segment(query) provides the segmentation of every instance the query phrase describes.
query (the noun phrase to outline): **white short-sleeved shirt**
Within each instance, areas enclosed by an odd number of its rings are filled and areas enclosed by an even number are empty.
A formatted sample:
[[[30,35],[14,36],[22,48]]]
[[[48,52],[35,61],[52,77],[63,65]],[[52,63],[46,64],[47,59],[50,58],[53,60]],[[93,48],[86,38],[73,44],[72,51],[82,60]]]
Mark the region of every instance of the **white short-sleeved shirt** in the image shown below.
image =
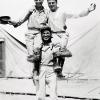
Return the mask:
[[[47,21],[47,10],[45,8],[39,12],[39,10],[38,12],[34,6],[33,9],[30,10],[33,11],[29,18],[28,23],[28,27],[32,27],[39,28],[43,27],[43,24],[41,23],[46,23]]]
[[[66,13],[65,9],[59,8],[58,6],[58,10],[57,8],[56,12],[49,11],[48,18],[48,24],[54,32],[59,31],[65,31],[64,26],[66,26],[66,20],[70,18],[76,18],[86,16],[90,13],[88,12],[87,8],[86,11],[84,11],[79,14],[70,14]]]
[[[47,21],[47,13],[48,11],[44,8],[39,12],[40,11],[36,10],[35,6],[32,6],[31,8],[24,13],[24,15],[19,18],[16,22],[20,25],[25,21],[28,20],[27,26],[29,27],[27,28],[34,28],[32,27],[39,28],[43,27],[43,24],[41,23],[46,23]]]
[[[41,61],[41,65],[48,65],[46,66],[51,65],[53,66],[54,63],[53,58],[53,53],[57,51],[59,51],[59,46],[56,45],[54,46],[53,47],[51,42],[49,45],[43,45],[42,50]]]

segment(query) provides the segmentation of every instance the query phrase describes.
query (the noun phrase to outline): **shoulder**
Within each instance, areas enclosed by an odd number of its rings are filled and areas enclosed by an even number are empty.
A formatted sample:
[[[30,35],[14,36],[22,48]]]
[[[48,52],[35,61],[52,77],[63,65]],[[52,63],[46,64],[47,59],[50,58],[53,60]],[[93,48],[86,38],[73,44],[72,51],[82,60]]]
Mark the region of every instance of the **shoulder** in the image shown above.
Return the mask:
[[[57,12],[56,10],[56,14],[63,15],[65,14],[65,9],[62,7],[58,7]]]
[[[58,12],[64,13],[65,11],[66,10],[62,7],[58,7]]]

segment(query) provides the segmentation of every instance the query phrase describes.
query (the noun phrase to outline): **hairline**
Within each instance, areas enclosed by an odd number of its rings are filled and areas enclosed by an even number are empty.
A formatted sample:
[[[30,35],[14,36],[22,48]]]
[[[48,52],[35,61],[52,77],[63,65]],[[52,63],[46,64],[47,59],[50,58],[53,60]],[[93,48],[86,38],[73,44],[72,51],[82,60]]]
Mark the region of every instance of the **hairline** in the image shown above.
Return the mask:
[[[57,4],[57,0],[55,0],[56,2]],[[46,0],[48,1],[50,0]]]

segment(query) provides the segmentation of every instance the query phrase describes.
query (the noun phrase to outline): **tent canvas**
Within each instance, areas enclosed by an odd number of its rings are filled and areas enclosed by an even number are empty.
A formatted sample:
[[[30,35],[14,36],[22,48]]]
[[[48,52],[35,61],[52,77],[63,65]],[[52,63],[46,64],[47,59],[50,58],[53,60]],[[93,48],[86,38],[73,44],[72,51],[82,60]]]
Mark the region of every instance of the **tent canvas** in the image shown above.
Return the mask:
[[[5,66],[6,76],[31,76],[28,74],[32,73],[30,71],[33,65],[32,63],[27,62],[26,58],[27,56],[27,52],[24,44],[19,41],[7,32],[5,30],[1,29],[0,30],[0,38],[3,38],[5,43]]]
[[[100,23],[96,24],[96,25],[86,32],[82,34],[77,34],[75,38],[74,36],[74,39],[70,39],[69,42],[68,46],[69,50],[71,50],[73,55],[72,58],[66,58],[66,60],[64,66],[63,73],[66,75],[67,79],[68,80],[62,80],[58,82],[58,94],[64,96],[68,95],[67,96],[87,98],[99,98],[100,100],[100,84],[99,86],[100,78],[100,66],[99,68],[100,63],[99,58],[100,60],[100,49],[99,45],[100,41],[100,33],[99,35],[100,29]],[[27,56],[27,52],[25,46],[25,44],[23,44],[14,37],[9,33],[3,29],[1,27],[0,29],[0,38],[4,38],[5,40],[5,61],[6,77],[10,76],[13,77],[30,77],[32,76],[32,72],[33,64],[28,62],[27,62],[26,58]],[[0,84],[0,90],[6,91],[19,92],[28,92],[26,91],[33,93],[32,86],[32,81],[24,80],[25,81],[13,80],[2,80]],[[26,83],[29,90],[26,89],[26,87],[23,87],[23,84]],[[19,89],[18,87],[17,90],[15,86],[18,84],[20,84]],[[7,85],[6,86],[6,81],[7,81]],[[67,91],[64,91],[65,89]],[[14,85],[12,85],[13,83]],[[10,85],[10,89],[9,87]],[[22,87],[22,91],[21,89]],[[62,90],[63,88],[64,90]]]

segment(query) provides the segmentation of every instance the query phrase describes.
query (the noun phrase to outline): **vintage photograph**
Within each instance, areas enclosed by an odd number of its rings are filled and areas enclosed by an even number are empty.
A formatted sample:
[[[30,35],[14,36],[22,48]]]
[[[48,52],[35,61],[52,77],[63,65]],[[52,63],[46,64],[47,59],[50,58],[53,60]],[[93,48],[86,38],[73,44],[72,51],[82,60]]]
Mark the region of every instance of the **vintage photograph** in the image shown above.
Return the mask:
[[[99,14],[100,6],[100,0],[0,0],[0,100],[100,100],[100,47],[99,45],[100,41],[99,37],[100,33],[100,12]]]

